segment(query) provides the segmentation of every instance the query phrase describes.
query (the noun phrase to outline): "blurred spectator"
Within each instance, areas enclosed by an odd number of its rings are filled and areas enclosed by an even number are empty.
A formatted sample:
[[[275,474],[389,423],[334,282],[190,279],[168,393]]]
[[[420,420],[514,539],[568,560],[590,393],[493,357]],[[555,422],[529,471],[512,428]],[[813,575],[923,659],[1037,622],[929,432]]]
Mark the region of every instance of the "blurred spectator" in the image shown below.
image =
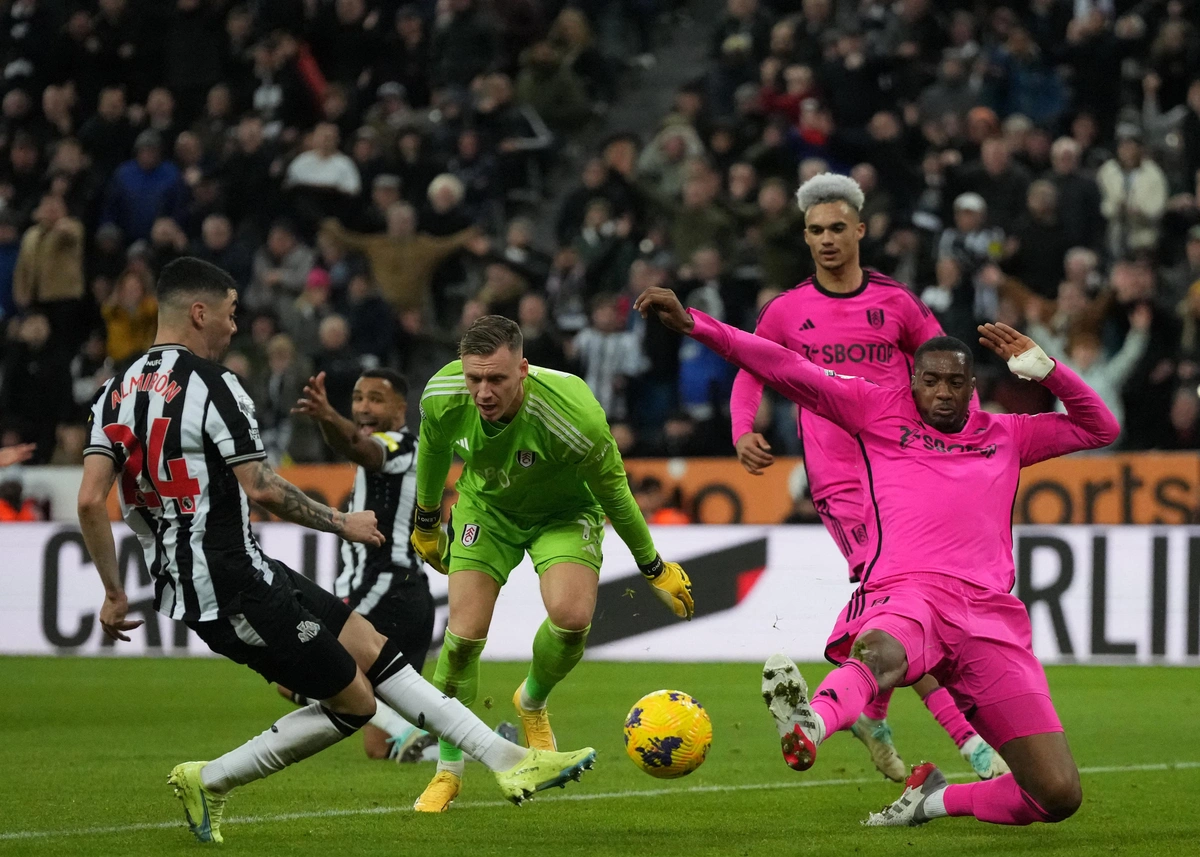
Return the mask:
[[[34,223],[22,237],[13,275],[13,301],[17,307],[36,310],[45,314],[50,322],[53,334],[66,348],[73,349],[83,340],[84,333],[81,329],[81,300],[84,295],[84,226],[78,219],[69,216],[64,200],[56,196],[45,195],[33,215]]]
[[[0,468],[6,468],[27,461],[32,457],[36,450],[36,444],[30,443],[17,444],[0,448]]]
[[[548,312],[546,298],[540,293],[532,292],[521,296],[518,308],[518,321],[521,327],[523,339],[523,354],[531,364],[561,371],[567,369],[567,365],[562,344],[554,332]]]
[[[313,359],[313,372],[326,374],[326,388],[330,404],[340,413],[349,413],[354,386],[363,368],[368,368],[350,346],[350,327],[344,316],[333,314],[321,321],[318,336],[319,347]]]
[[[1153,247],[1158,239],[1158,227],[1168,199],[1166,177],[1156,163],[1145,156],[1140,129],[1132,125],[1122,125],[1117,132],[1117,156],[1105,162],[1097,172],[1096,179],[1102,195],[1101,212],[1108,221],[1108,250],[1115,257]]]
[[[287,331],[302,353],[311,358],[319,348],[319,329],[324,320],[334,314],[330,293],[330,278],[327,272],[320,268],[313,268],[308,272],[304,289],[293,301],[278,307],[280,327]]]
[[[251,279],[252,261],[251,257],[244,247],[234,236],[232,223],[226,215],[217,213],[204,218],[201,229],[201,240],[195,250],[194,255],[224,270],[232,276],[237,285],[240,294],[245,291]]]
[[[1100,251],[1103,247],[1105,224],[1101,211],[1101,199],[1100,190],[1094,179],[1080,169],[1080,145],[1070,137],[1060,137],[1051,146],[1051,161],[1053,173],[1049,177],[1058,191],[1058,206],[1059,218],[1063,225],[1068,247],[1085,247]]]
[[[44,314],[31,313],[10,330],[10,339],[5,346],[0,387],[0,413],[4,414],[7,422],[18,430],[21,440],[38,444],[32,462],[42,464],[48,462],[55,448],[57,425],[68,418],[72,402],[69,371],[66,361],[59,352],[50,346],[51,332],[49,321]]]
[[[16,312],[18,308],[13,293],[15,273],[21,245],[18,218],[10,212],[0,210],[0,322],[6,323]]]
[[[986,203],[991,223],[1007,232],[1014,228],[1016,221],[1025,208],[1027,190],[1031,179],[1025,168],[1012,161],[1009,145],[1002,137],[992,137],[983,141],[980,151],[980,160],[963,168],[957,178],[956,185],[961,191],[969,191],[979,194]]]
[[[122,163],[114,173],[107,190],[102,221],[119,226],[127,239],[148,239],[154,221],[161,216],[170,217],[182,224],[186,215],[187,190],[177,166],[162,159],[163,141],[158,131],[147,129],[138,135],[135,145],[135,158]]]
[[[594,102],[608,104],[616,95],[616,76],[610,65],[595,46],[592,30],[583,11],[573,7],[564,7],[549,29],[548,40],[560,53],[564,65],[584,83],[588,97]]]
[[[82,125],[79,136],[97,169],[104,175],[111,174],[127,157],[133,145],[136,133],[126,114],[127,108],[124,89],[119,86],[109,86],[100,90],[95,114]]]
[[[691,523],[691,519],[680,507],[679,487],[668,493],[660,480],[652,476],[647,476],[633,484],[633,496],[643,516],[648,524],[659,526],[664,525],[678,525]]]
[[[141,268],[129,268],[118,277],[110,297],[101,310],[105,324],[108,356],[118,368],[123,368],[130,361],[148,349],[153,342],[157,328],[158,304],[152,293],[153,285],[150,276]]]
[[[365,274],[358,274],[351,279],[347,290],[346,311],[351,333],[350,343],[353,350],[362,355],[374,358],[378,364],[384,364],[391,358],[395,341],[395,330],[394,313],[382,296],[373,280]]]
[[[1006,250],[1008,257],[1004,266],[1009,273],[1038,295],[1047,298],[1053,298],[1063,277],[1065,255],[1070,246],[1066,232],[1059,215],[1057,191],[1054,184],[1047,180],[1037,180],[1030,185],[1027,195],[1027,212],[1017,221],[1012,235],[1007,239]]]
[[[515,84],[517,101],[532,107],[553,131],[559,134],[568,134],[581,128],[591,116],[591,106],[584,83],[568,63],[564,62],[557,48],[548,40],[532,45],[522,56],[521,69]]]
[[[339,134],[337,126],[331,122],[322,122],[316,126],[311,135],[311,146],[294,159],[288,167],[283,184],[284,189],[292,191],[292,200],[303,217],[318,221],[321,216],[345,216],[349,201],[360,193],[362,185],[359,170],[352,159],[338,150]]]
[[[493,69],[498,61],[498,45],[496,31],[492,24],[478,8],[475,0],[447,0],[447,14],[439,16],[432,41],[431,55],[434,86],[449,85],[466,86],[479,74]]]
[[[1200,448],[1200,400],[1194,385],[1187,384],[1179,386],[1174,395],[1169,415],[1171,435],[1164,448],[1178,450],[1192,450]]]
[[[315,260],[314,251],[300,241],[291,222],[279,219],[270,227],[265,244],[258,250],[253,260],[251,284],[245,295],[245,305],[251,309],[272,308],[280,314],[303,291],[309,271],[313,268]]]
[[[396,202],[386,212],[387,230],[382,234],[364,234],[348,231],[334,218],[321,223],[321,234],[345,247],[363,254],[368,260],[383,297],[398,311],[427,308],[430,304],[432,276],[442,262],[470,243],[479,233],[470,226],[449,236],[437,237],[417,230],[417,219],[415,209],[406,202]]]
[[[0,523],[10,522],[15,523],[33,522],[45,519],[39,504],[32,498],[25,497],[22,483],[16,479],[6,479],[0,482]]]
[[[635,335],[625,330],[615,294],[601,294],[592,300],[589,326],[578,333],[568,346],[568,354],[578,364],[580,372],[610,420],[624,420],[627,413],[626,391],[628,379],[641,373],[645,368]]]
[[[431,45],[422,13],[416,5],[404,5],[396,11],[393,30],[384,36],[382,48],[377,55],[372,73],[373,80],[382,82],[379,94],[383,97],[382,87],[392,82],[401,87],[408,104],[416,108],[426,107],[429,103],[430,89],[429,72],[431,65]]]
[[[297,355],[293,340],[288,335],[278,334],[269,339],[266,345],[267,364],[259,395],[258,419],[263,431],[263,442],[270,460],[277,465],[292,459],[300,461],[320,460],[323,453],[319,433],[311,420],[293,417],[291,411],[300,397],[311,372],[310,366]]]

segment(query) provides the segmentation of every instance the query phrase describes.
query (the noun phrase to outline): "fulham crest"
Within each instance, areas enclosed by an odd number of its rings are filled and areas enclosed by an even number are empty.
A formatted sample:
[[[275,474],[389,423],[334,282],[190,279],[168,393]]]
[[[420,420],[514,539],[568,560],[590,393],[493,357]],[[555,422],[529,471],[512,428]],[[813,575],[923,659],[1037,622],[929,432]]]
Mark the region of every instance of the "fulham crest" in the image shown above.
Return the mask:
[[[474,544],[478,538],[480,529],[478,524],[470,523],[465,525],[462,531],[461,540],[462,545],[468,547]]]
[[[527,450],[519,450],[516,457],[518,464],[524,468],[528,468],[535,462],[535,453]]]

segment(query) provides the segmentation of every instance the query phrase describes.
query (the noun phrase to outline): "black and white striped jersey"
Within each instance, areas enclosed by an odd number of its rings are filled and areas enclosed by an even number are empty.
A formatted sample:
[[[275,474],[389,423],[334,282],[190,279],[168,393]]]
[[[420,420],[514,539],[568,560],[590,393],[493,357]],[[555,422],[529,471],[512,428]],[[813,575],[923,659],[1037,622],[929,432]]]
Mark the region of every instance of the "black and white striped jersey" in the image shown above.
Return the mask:
[[[360,614],[367,615],[391,589],[420,568],[410,541],[416,497],[417,437],[403,427],[400,431],[378,432],[371,437],[385,448],[385,459],[381,469],[375,473],[358,466],[349,509],[353,512],[368,510],[375,512],[378,528],[386,537],[384,545],[377,547],[343,541],[341,549],[341,566],[335,585],[335,594]]]
[[[266,458],[250,399],[234,374],[214,362],[199,357],[180,344],[157,345],[102,388],[91,410],[89,438],[84,455],[100,454],[110,456],[118,466],[120,500],[123,517],[139,538],[155,587],[155,610],[174,619],[203,622],[238,613],[238,596],[254,579],[272,580],[272,572],[250,528],[249,503],[232,469],[237,464]]]

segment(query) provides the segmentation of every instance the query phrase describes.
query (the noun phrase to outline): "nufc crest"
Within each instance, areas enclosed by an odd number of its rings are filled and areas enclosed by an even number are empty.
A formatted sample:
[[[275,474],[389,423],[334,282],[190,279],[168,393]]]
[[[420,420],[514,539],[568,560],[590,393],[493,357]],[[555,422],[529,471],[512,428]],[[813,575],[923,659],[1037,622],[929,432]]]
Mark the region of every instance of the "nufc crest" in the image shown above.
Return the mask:
[[[883,328],[884,320],[884,311],[880,308],[874,308],[866,310],[867,319],[872,328],[877,329]]]
[[[516,457],[519,465],[525,468],[529,468],[535,461],[535,453],[527,450],[519,450]]]

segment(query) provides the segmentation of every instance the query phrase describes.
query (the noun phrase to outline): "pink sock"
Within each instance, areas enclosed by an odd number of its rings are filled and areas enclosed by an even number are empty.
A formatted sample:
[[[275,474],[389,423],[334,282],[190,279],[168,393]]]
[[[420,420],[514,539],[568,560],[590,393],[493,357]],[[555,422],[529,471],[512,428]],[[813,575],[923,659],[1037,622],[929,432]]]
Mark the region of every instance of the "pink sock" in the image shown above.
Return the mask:
[[[938,722],[954,741],[957,747],[961,748],[967,740],[977,734],[965,718],[958,708],[950,694],[944,687],[938,687],[922,699],[925,705]]]
[[[991,780],[948,786],[943,794],[944,807],[949,816],[973,816],[981,821],[1007,825],[1028,825],[1035,822],[1051,822],[1055,820],[1029,794],[1022,790],[1010,773]]]
[[[877,683],[869,668],[858,660],[850,659],[828,674],[821,683],[811,703],[813,710],[824,720],[826,737],[847,728],[856,721],[867,702],[874,698],[879,692]]]
[[[872,700],[870,700],[865,706],[862,713],[870,719],[882,721],[886,719],[893,689],[881,690]]]

